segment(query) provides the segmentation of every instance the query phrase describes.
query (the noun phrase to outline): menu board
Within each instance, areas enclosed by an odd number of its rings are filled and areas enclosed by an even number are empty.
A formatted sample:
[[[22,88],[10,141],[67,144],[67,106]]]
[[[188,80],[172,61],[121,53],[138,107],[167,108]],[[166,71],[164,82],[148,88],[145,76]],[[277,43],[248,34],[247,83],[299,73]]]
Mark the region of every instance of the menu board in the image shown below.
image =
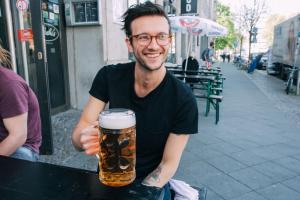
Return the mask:
[[[86,14],[87,12],[86,18],[88,22],[93,22],[98,21],[97,3],[98,2],[94,2],[90,3],[86,3]]]
[[[97,2],[75,2],[73,3],[74,9],[74,13],[75,21],[76,23],[91,22],[97,22],[98,20],[98,11]]]

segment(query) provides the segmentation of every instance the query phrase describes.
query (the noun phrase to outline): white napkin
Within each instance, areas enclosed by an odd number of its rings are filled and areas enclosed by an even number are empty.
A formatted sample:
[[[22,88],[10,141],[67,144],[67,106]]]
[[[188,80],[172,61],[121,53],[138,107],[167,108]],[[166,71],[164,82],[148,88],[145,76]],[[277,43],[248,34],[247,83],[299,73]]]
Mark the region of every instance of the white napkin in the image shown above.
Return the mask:
[[[175,191],[175,196],[174,200],[198,200],[199,198],[198,190],[197,190],[193,188],[188,184],[183,181],[172,179],[169,181],[171,189]]]

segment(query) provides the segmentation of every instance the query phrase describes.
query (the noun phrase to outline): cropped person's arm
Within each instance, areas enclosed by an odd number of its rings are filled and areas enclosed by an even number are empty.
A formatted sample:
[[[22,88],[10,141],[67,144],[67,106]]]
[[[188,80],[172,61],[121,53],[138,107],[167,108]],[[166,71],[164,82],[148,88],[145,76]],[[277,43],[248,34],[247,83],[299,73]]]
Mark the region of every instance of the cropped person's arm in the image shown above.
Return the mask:
[[[5,127],[8,131],[8,135],[0,144],[0,155],[9,156],[12,154],[20,147],[26,142],[27,136],[27,122],[28,114],[27,112],[13,117],[8,118],[4,118],[3,121]]]
[[[158,167],[152,172],[143,180],[142,184],[149,186],[162,187],[172,178],[176,171],[178,167],[182,153],[185,147],[189,137],[189,135],[183,134],[175,134],[171,133],[168,138],[165,147],[162,160]]]
[[[98,128],[96,127],[98,124],[98,117],[100,112],[104,109],[105,105],[106,104],[102,101],[97,99],[97,98],[90,96],[88,101],[84,108],[79,121],[73,131],[72,136],[72,142],[75,148],[80,151],[84,150],[86,154],[90,155],[94,155],[98,153],[99,149],[98,134]]]

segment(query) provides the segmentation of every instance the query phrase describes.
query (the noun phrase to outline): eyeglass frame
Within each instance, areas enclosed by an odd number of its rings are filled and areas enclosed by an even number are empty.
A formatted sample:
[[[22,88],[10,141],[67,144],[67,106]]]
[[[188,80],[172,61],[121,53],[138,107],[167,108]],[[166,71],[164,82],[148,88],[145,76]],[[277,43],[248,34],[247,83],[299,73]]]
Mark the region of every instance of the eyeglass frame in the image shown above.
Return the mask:
[[[137,43],[140,45],[144,46],[148,46],[152,41],[154,37],[156,42],[156,43],[161,46],[165,46],[171,43],[171,41],[172,35],[167,33],[160,33],[154,36],[151,35],[147,33],[142,33],[140,34],[132,35],[127,38],[130,40],[132,40],[132,38],[136,38],[137,39]],[[138,39],[138,37],[141,35],[145,35],[150,36],[151,39],[150,40],[148,44],[141,44]],[[158,36],[162,36],[160,35],[167,35],[168,43],[164,44],[163,45],[158,42],[157,40]]]

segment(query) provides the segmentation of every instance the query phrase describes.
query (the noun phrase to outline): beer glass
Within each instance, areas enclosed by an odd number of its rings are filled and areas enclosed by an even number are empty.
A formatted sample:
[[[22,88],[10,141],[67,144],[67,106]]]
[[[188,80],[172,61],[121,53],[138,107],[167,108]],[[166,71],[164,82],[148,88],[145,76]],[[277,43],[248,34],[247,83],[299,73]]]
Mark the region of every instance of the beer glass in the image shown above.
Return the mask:
[[[136,151],[136,129],[135,127],[136,123],[135,114],[133,111],[126,109],[110,109],[100,113],[99,118],[99,123],[100,137],[99,141],[100,145],[99,158],[99,178],[102,183],[109,186],[122,186],[127,185],[134,181],[135,177]]]

